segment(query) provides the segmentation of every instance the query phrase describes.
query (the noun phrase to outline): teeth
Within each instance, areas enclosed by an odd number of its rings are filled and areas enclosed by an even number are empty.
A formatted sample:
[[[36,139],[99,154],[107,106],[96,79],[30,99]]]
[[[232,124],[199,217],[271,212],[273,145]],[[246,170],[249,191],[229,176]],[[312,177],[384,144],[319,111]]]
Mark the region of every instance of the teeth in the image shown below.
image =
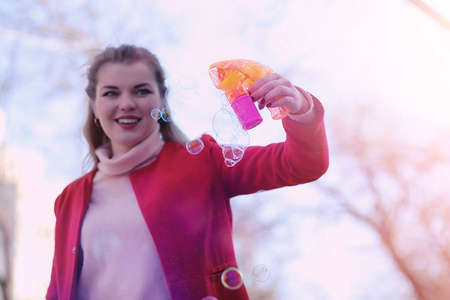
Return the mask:
[[[125,124],[133,124],[138,122],[138,120],[136,119],[120,119],[119,118],[118,123]]]

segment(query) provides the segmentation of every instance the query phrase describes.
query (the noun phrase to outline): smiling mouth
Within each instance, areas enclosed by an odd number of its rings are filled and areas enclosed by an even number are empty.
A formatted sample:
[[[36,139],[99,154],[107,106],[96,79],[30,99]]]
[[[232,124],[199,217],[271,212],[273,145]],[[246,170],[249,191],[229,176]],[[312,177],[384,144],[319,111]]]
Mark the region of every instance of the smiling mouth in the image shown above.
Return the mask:
[[[123,118],[125,119],[117,119],[116,122],[118,122],[120,124],[135,124],[139,122],[141,120],[139,119],[134,119],[136,118],[131,119],[127,119]]]

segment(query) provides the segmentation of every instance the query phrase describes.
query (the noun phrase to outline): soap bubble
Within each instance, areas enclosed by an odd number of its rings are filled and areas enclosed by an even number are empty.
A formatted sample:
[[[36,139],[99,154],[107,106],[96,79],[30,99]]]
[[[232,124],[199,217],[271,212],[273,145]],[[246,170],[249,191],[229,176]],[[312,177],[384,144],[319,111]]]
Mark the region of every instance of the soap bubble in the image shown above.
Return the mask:
[[[192,74],[190,73],[188,73],[181,76],[178,82],[179,86],[184,89],[192,89],[197,85],[197,81],[196,77]]]
[[[162,112],[157,108],[156,108],[152,110],[151,113],[151,117],[156,120],[160,119],[162,114]]]
[[[166,122],[171,122],[172,120],[170,113],[170,109],[167,107],[165,107],[161,112],[161,118]]]
[[[189,141],[186,142],[186,148],[189,153],[193,155],[199,154],[203,149],[204,148],[204,144],[202,140],[199,138]]]
[[[241,160],[250,143],[250,139],[247,131],[243,129],[236,115],[226,106],[225,106],[215,114],[213,121],[213,129],[218,142],[221,146],[225,164],[229,167],[231,167]]]
[[[221,281],[224,286],[228,289],[233,290],[239,289],[243,284],[243,277],[242,273],[238,268],[234,267],[231,267],[222,272]]]
[[[195,88],[197,84],[197,80],[195,76],[193,74],[189,73],[182,75],[178,82],[179,86],[184,89],[191,89]]]
[[[242,159],[243,156],[246,149],[247,148],[241,147],[238,145],[222,145],[222,152],[224,159],[225,163],[228,167],[232,167],[233,166]]]
[[[239,121],[232,111],[230,111],[227,107],[223,107],[214,115],[213,122],[213,129],[219,141],[220,142],[225,143],[230,141],[235,133],[240,131],[238,124],[239,124]]]
[[[207,296],[205,297],[204,297],[200,300],[219,300],[215,297],[211,296]]]
[[[265,264],[261,264],[254,267],[253,272],[252,274],[254,279],[259,282],[265,282],[270,278],[271,274],[270,270],[269,270],[268,266],[264,265]]]

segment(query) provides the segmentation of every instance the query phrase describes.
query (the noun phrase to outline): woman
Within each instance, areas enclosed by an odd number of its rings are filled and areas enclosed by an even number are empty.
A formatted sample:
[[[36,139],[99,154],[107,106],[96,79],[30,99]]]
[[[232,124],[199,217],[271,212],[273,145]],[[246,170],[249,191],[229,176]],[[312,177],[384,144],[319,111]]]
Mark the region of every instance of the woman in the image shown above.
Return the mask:
[[[185,148],[185,137],[174,123],[151,117],[155,108],[162,111],[167,107],[165,77],[157,58],[146,49],[127,45],[116,48],[108,48],[95,57],[89,71],[87,93],[90,99],[88,118],[85,127],[85,134],[95,166],[92,171],[67,186],[55,202],[56,227],[55,232],[55,251],[50,284],[46,299],[200,299],[211,296],[221,299],[249,299],[244,286],[234,290],[223,286],[220,277],[224,270],[237,266],[232,241],[232,218],[230,197],[314,181],[324,174],[328,167],[328,151],[323,120],[323,108],[319,101],[276,73],[263,77],[248,89],[253,99],[259,99],[259,108],[285,106],[292,112],[282,120],[286,133],[286,141],[262,147],[250,146],[241,161],[231,168],[224,165],[221,147],[209,135],[202,135],[204,149],[197,155],[190,155]]]

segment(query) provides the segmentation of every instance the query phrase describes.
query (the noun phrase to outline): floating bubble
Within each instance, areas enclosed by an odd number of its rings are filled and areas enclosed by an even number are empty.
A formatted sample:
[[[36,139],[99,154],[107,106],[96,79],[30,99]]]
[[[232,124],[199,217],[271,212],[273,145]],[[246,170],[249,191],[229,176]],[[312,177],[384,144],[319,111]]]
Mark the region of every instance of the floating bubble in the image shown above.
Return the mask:
[[[218,142],[221,146],[225,164],[229,167],[231,167],[241,160],[250,142],[250,139],[247,131],[243,129],[237,117],[228,107],[225,106],[215,114],[213,121],[213,129]]]
[[[196,88],[195,93],[198,99],[203,102],[207,102],[210,103],[211,99],[212,98],[217,96],[217,90],[214,86],[209,84],[209,81],[208,84],[204,84],[202,85],[199,83]]]
[[[171,107],[170,111],[171,115],[170,119],[176,118],[173,116],[176,116],[178,118],[184,117],[189,115],[191,108],[187,105],[187,101],[180,100],[182,99],[180,98],[176,98],[174,97],[171,101]]]
[[[254,279],[259,282],[265,282],[270,278],[271,274],[271,273],[267,265],[261,264],[254,267],[253,272],[252,274]]]
[[[227,167],[233,167],[237,162],[232,160],[226,159],[224,159],[224,162]]]
[[[156,120],[160,119],[162,115],[162,112],[158,109],[156,108],[152,110],[151,113],[151,117]]]
[[[200,300],[218,300],[216,297],[212,296],[207,296],[205,297],[204,297]]]
[[[185,74],[179,79],[178,83],[181,88],[186,89],[191,89],[195,88],[197,84],[197,80],[195,76],[193,74],[189,73],[187,74]]]
[[[199,138],[189,141],[186,142],[186,148],[189,153],[193,155],[199,154],[203,149],[204,148],[204,144],[202,140]]]
[[[239,289],[243,284],[243,277],[242,273],[238,268],[234,267],[231,267],[222,272],[221,281],[224,286],[228,289],[233,290]]]
[[[238,145],[222,145],[222,152],[224,159],[225,163],[228,167],[232,167],[233,166],[242,159],[245,152],[245,148]]]
[[[167,107],[165,107],[161,112],[161,118],[166,122],[171,122],[172,120],[170,113],[170,109]]]
[[[213,120],[213,129],[220,143],[229,143],[235,134],[241,130],[237,124],[239,124],[239,121],[233,112],[229,110],[225,105],[224,107],[215,113]]]

